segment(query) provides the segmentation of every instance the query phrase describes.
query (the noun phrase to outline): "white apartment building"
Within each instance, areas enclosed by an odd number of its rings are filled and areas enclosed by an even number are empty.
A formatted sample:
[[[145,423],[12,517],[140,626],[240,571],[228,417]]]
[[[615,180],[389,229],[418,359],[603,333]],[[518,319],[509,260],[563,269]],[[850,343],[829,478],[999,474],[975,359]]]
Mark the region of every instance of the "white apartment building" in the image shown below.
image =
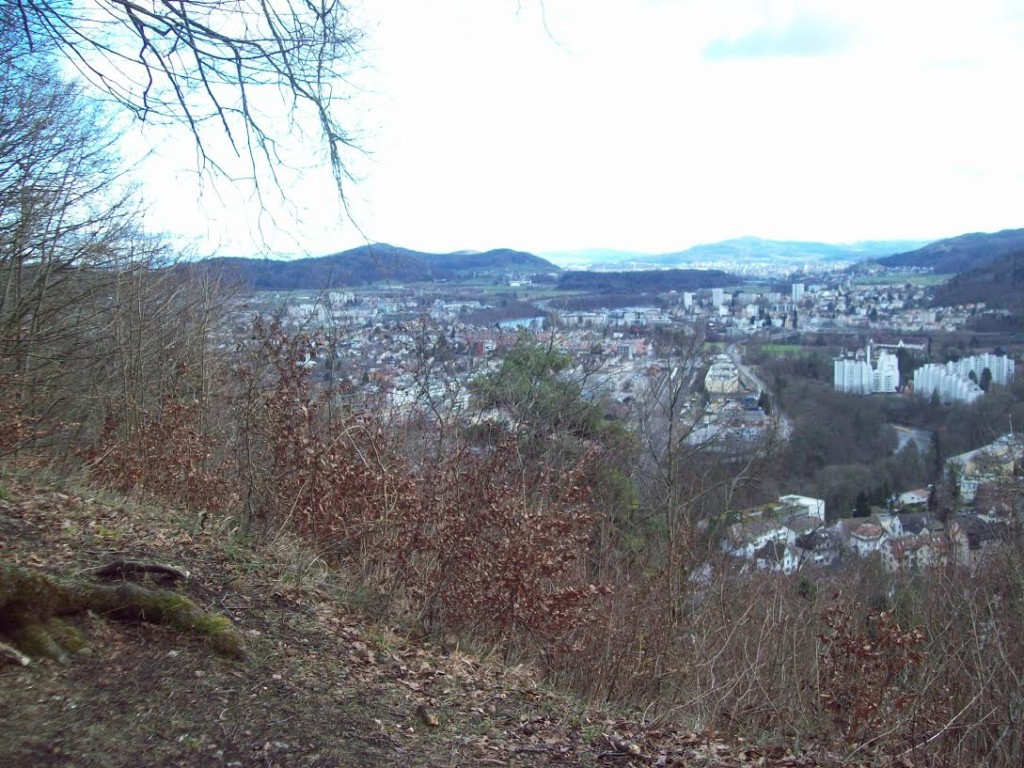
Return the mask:
[[[1015,364],[1014,360],[1004,355],[983,354],[941,364],[928,364],[916,370],[914,374],[914,391],[925,397],[931,397],[935,392],[943,403],[960,402],[973,402],[984,394],[977,382],[981,380],[984,370],[989,369],[993,383],[1005,385],[1013,380]],[[974,379],[969,378],[973,372]]]
[[[791,296],[794,303],[800,302],[803,298],[805,290],[805,285],[802,283],[794,283],[791,287]]]
[[[928,364],[915,370],[913,381],[915,393],[925,397],[931,397],[933,393],[937,393],[942,403],[960,402],[972,403],[984,394],[978,385],[965,376],[961,376],[950,369],[945,365],[933,364]]]
[[[992,377],[992,382],[1004,386],[1012,381],[1014,373],[1015,364],[1013,359],[1005,355],[999,356],[991,354],[985,354],[963,358],[958,361],[951,361],[946,364],[947,371],[967,379],[972,371],[979,381],[984,370],[988,367]]]
[[[899,369],[897,355],[884,351],[880,352],[876,366],[871,366],[870,347],[866,356],[859,350],[855,358],[839,358],[834,360],[834,390],[855,394],[888,393],[897,392],[899,385]]]
[[[865,359],[842,358],[834,360],[834,389],[843,392],[866,395],[871,393],[873,384],[873,371],[869,363]]]
[[[872,383],[872,392],[879,393],[889,393],[896,392],[899,387],[899,369],[897,356],[883,350],[879,355],[877,367],[873,370]]]

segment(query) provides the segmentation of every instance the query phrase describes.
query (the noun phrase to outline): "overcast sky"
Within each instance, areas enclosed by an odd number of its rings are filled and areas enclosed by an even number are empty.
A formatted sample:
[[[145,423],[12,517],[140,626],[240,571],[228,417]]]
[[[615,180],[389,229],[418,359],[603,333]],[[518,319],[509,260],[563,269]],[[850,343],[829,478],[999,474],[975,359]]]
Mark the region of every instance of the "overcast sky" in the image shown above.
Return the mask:
[[[289,193],[301,219],[278,230],[265,219],[264,238],[274,251],[320,255],[374,240],[431,252],[509,247],[539,252],[600,247],[663,252],[737,236],[841,242],[896,238],[936,239],[965,232],[1024,227],[1024,0],[430,0],[358,0],[358,13],[366,25],[365,50],[347,106],[367,156],[351,160],[361,180],[348,190],[356,228],[338,219],[327,179],[310,172]],[[149,167],[146,194],[153,204],[147,223],[192,240],[201,254],[247,255],[259,251],[260,235],[241,201],[205,193],[197,206],[191,155],[168,141]]]

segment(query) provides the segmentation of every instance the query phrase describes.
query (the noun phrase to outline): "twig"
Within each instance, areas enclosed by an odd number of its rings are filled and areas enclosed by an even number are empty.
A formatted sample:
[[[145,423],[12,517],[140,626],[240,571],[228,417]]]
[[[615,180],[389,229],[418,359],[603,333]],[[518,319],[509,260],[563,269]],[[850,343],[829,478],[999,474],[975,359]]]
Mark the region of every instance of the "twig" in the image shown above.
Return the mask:
[[[6,643],[0,642],[0,658],[7,658],[22,666],[26,666],[30,664],[30,658],[22,653],[12,646]]]

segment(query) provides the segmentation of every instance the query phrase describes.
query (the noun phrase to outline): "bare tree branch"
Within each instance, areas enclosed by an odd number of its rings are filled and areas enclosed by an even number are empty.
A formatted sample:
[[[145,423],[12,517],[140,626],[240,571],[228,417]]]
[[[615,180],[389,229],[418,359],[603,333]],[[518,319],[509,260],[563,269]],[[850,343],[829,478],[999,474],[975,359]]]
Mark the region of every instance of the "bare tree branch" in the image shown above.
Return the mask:
[[[359,48],[360,32],[352,27],[348,8],[334,0],[13,0],[0,0],[0,13],[19,20],[31,51],[53,46],[69,60],[89,82],[141,120],[184,124],[194,138],[202,168],[229,177],[227,158],[214,149],[219,134],[227,139],[231,154],[247,166],[246,177],[261,195],[260,183],[268,179],[279,185],[275,170],[281,161],[278,146],[296,145],[295,129],[314,134],[314,160],[329,163],[343,204],[344,190],[351,178],[346,162],[346,150],[354,148],[353,138],[338,115],[336,89],[346,81]]]

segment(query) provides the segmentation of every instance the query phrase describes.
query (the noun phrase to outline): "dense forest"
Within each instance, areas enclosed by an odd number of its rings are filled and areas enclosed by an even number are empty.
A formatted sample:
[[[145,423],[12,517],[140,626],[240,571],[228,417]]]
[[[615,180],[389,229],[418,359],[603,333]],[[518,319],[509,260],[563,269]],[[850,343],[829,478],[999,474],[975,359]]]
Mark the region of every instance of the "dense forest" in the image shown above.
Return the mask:
[[[1005,310],[1019,320],[1024,314],[1024,248],[1001,257],[984,265],[960,273],[936,288],[933,300],[934,306],[947,306],[983,302],[987,307]]]

